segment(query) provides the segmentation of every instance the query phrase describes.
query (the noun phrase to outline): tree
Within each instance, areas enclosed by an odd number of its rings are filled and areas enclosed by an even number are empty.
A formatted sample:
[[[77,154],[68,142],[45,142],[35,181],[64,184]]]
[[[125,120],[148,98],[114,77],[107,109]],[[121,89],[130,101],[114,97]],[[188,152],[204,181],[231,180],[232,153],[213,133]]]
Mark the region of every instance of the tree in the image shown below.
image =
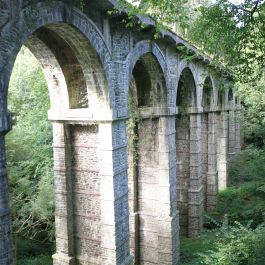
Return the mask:
[[[157,34],[162,29],[168,28],[172,28],[173,24],[178,24],[181,29],[186,28],[186,25],[189,12],[191,11],[190,6],[188,0],[127,0],[129,1],[123,0],[118,0],[115,8],[116,12],[121,12],[126,11],[129,19],[126,22],[128,26],[132,26],[136,23],[141,24],[142,27],[145,27],[145,25],[141,23],[136,19],[135,15],[151,16],[156,23]]]
[[[243,81],[256,79],[263,71],[265,64],[265,7],[264,0],[247,0],[242,3],[234,4],[227,0],[209,1],[175,0],[144,0],[138,1],[134,0],[130,1],[133,5],[124,0],[119,0],[116,7],[119,11],[124,9],[128,12],[130,20],[129,26],[134,23],[136,14],[147,14],[153,17],[156,22],[157,29],[166,28],[171,29],[174,24],[177,24],[178,33],[197,46],[200,51],[211,56],[213,65],[223,66],[229,71],[233,72],[235,79]]]
[[[52,144],[51,126],[47,119],[47,111],[49,108],[49,100],[46,82],[40,66],[34,56],[25,48],[22,49],[18,56],[13,70],[9,88],[9,108],[13,112],[14,122],[13,130],[7,135],[7,156],[10,186],[11,204],[13,220],[13,232],[19,236],[41,241],[48,241],[53,239],[54,231],[53,217],[54,207],[54,201],[52,165]]]
[[[244,118],[242,124],[246,144],[250,144],[256,146],[254,147],[263,148],[265,145],[265,76],[263,72],[259,79],[250,82],[242,83],[237,83],[237,94],[240,95],[241,101],[242,101]]]
[[[241,81],[254,80],[259,77],[263,71],[265,64],[265,5],[263,0],[254,0],[256,1],[247,0],[239,4],[234,4],[226,0],[220,0],[209,6],[203,6],[198,9],[200,15],[189,30],[189,39],[194,42],[205,52],[209,53],[217,64],[222,63],[227,69],[232,70],[236,79]]]

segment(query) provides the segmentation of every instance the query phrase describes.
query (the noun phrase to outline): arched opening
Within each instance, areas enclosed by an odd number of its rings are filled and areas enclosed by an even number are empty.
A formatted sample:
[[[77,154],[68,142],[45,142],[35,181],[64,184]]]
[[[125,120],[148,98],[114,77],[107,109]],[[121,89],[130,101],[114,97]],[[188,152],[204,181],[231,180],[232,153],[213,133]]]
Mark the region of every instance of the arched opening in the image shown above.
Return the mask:
[[[40,65],[37,60],[27,48],[23,47],[18,55],[14,65],[9,85],[9,93],[8,97],[9,109],[13,114],[13,130],[6,137],[8,174],[9,178],[9,185],[10,201],[13,223],[12,227],[14,246],[14,264],[25,264],[29,263],[29,258],[34,260],[31,262],[39,263],[52,264],[51,256],[54,251],[54,196],[53,187],[52,156],[52,133],[51,124],[47,119],[47,112],[50,107],[50,102],[47,88],[47,84]]]
[[[213,89],[212,82],[210,77],[207,77],[205,80],[203,88],[202,106],[203,108],[204,106],[204,109],[210,108],[212,104],[211,103],[213,99]]]
[[[239,107],[240,105],[240,101],[238,96],[235,96],[235,107]]]
[[[64,115],[72,115],[78,111],[69,111],[72,109],[89,109],[89,113],[97,108],[106,108],[108,101],[108,95],[107,82],[102,64],[96,51],[82,34],[75,28],[64,23],[56,23],[40,28],[29,37],[25,44],[32,52],[39,61],[43,68],[48,84],[51,101],[51,109],[65,111]]]
[[[129,193],[129,197],[131,252],[135,259],[135,264],[149,263],[152,264],[161,264],[159,255],[166,255],[159,251],[160,245],[160,240],[165,235],[160,235],[159,226],[160,228],[157,207],[161,203],[158,196],[159,192],[159,167],[160,161],[159,152],[160,144],[159,131],[161,128],[160,114],[156,111],[157,107],[165,106],[166,94],[166,88],[163,73],[158,62],[151,53],[147,53],[138,60],[133,69],[130,83],[128,103],[130,114],[130,118],[127,123],[128,150],[129,172],[128,170]]]
[[[196,106],[196,88],[195,83],[192,72],[191,72],[189,68],[185,68],[182,72],[179,81],[177,91],[177,106],[179,109],[179,113],[181,114],[187,113],[187,108]]]
[[[228,91],[228,101],[230,104],[233,100],[233,90],[231,87]]]
[[[194,79],[191,71],[186,67],[181,74],[178,85],[177,90],[177,106],[179,110],[179,113],[176,117],[175,125],[176,129],[176,155],[177,171],[176,175],[177,181],[177,202],[179,211],[180,219],[180,234],[184,236],[189,236],[189,195],[190,183],[191,171],[190,173],[192,163],[191,158],[191,124],[191,120],[189,112],[191,107],[196,107],[196,87]]]
[[[136,98],[138,103],[137,106],[140,107],[148,106],[152,106],[152,96],[151,98],[152,89],[151,78],[143,62],[142,61],[138,61],[135,66],[133,70],[133,76],[135,76],[134,80],[136,88],[135,92],[137,93],[137,98]],[[130,93],[134,93],[131,91],[130,89]]]
[[[102,221],[103,215],[101,211],[103,207],[102,185],[103,176],[101,172],[104,155],[100,155],[103,148],[99,147],[103,137],[97,117],[108,108],[108,86],[104,69],[97,53],[85,36],[76,28],[65,23],[53,23],[38,29],[26,40],[25,44],[37,59],[41,66],[45,76],[50,96],[50,103],[49,118],[52,122],[53,128],[53,149],[54,171],[55,205],[56,254],[54,258],[54,264],[62,264],[63,260],[68,260],[69,264],[103,264],[107,252],[114,252],[105,245],[104,238],[110,229],[110,225]],[[105,132],[109,138],[109,132]]]
[[[209,211],[214,209],[216,205],[217,201],[217,138],[217,124],[216,126],[217,119],[217,115],[213,107],[213,87],[211,77],[206,77],[203,88],[202,107],[203,107],[202,122],[202,172],[204,192],[204,206],[205,210]]]
[[[162,106],[166,101],[166,97],[165,80],[162,72],[158,62],[155,58],[151,53],[147,53],[140,58],[137,62],[133,70],[133,74],[134,80],[136,84],[138,103],[138,107],[153,107]]]

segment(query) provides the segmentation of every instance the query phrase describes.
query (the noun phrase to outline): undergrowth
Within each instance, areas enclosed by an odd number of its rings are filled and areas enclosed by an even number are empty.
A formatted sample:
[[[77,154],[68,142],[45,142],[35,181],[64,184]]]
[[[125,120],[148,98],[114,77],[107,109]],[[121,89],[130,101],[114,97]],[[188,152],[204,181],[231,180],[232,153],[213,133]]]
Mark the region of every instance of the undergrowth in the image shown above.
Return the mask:
[[[217,210],[205,214],[205,230],[199,237],[191,239],[182,237],[180,246],[181,250],[181,265],[265,265],[265,180],[264,176],[265,170],[265,150],[249,147],[237,156],[232,163],[229,173],[230,182],[230,186],[219,194]]]
[[[242,224],[247,225],[251,220],[251,227],[254,228],[261,224],[264,220],[263,216],[265,212],[265,180],[264,176],[265,172],[265,150],[249,147],[236,156],[230,168],[229,174],[230,182],[230,187],[219,193],[218,205],[215,211],[207,213],[213,218],[220,222],[222,221],[225,215],[228,216],[229,224],[233,224],[236,220]],[[211,227],[213,224],[206,219],[206,227]]]
[[[47,243],[37,242],[35,241],[22,238],[18,238],[17,241],[17,262],[15,262],[19,265],[52,265],[52,254],[55,253],[55,248],[54,243]]]
[[[52,258],[50,256],[42,255],[41,256],[30,258],[25,258],[21,259],[19,264],[22,265],[50,265],[54,264],[52,262]]]

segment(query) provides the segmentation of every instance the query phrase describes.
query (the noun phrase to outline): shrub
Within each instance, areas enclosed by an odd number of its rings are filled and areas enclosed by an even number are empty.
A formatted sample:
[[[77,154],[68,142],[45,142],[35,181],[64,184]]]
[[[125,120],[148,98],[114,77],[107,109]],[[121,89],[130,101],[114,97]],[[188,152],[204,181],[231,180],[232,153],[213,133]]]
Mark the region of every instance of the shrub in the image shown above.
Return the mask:
[[[263,224],[254,229],[251,228],[250,225],[244,226],[240,223],[236,222],[234,226],[223,225],[219,230],[217,230],[215,241],[213,243],[213,249],[200,255],[204,259],[200,264],[207,265],[261,265],[265,265],[265,256],[264,252],[265,246],[265,224]]]
[[[264,177],[265,167],[265,149],[259,149],[252,146],[249,146],[239,154],[233,159],[229,169],[229,173],[230,185],[239,185],[244,182],[249,181],[257,181],[259,180],[264,182],[265,183]]]

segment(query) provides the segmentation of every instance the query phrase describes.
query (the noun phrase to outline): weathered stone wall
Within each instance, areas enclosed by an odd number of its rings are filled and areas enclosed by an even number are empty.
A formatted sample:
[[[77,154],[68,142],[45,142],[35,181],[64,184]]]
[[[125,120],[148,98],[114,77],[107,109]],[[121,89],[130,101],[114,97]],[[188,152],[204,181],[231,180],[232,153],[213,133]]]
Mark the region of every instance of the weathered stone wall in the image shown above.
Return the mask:
[[[75,241],[75,253],[78,257],[78,264],[102,264],[101,257],[101,218],[100,195],[100,189],[101,187],[99,169],[99,154],[98,125],[85,126],[79,125],[71,125],[70,132],[71,137],[70,141],[72,152],[72,160],[73,196],[73,218]]]
[[[54,143],[53,141],[54,155],[54,173],[55,181],[54,179],[55,187],[55,217],[56,239],[56,255],[54,255],[54,264],[57,265],[61,264],[66,265],[71,264],[75,264],[75,251],[74,247],[75,243],[74,239],[73,218],[74,213],[72,200],[73,196],[73,182],[71,168],[71,150],[69,141],[70,139],[69,131],[69,127],[63,123],[56,122],[58,123],[53,123],[53,135]]]
[[[142,121],[138,128],[139,134],[138,150],[139,154],[138,169],[138,198],[139,206],[138,211],[140,212],[139,229],[139,241],[140,257],[138,262],[141,264],[149,263],[154,264],[159,264],[158,247],[159,247],[158,240],[158,219],[159,209],[158,204],[159,206],[158,179],[159,181],[158,168],[159,165],[158,160],[158,143],[159,139],[158,130],[158,119],[154,119],[150,120],[148,119]]]
[[[181,235],[195,236],[202,230],[204,209],[212,209],[216,206],[217,188],[226,188],[228,159],[240,150],[240,104],[226,87],[223,101],[219,101],[218,84],[222,81],[207,70],[207,58],[188,63],[180,58],[184,55],[175,49],[175,45],[186,45],[193,49],[186,41],[169,32],[164,32],[165,38],[155,43],[151,30],[135,31],[126,27],[119,16],[111,17],[106,13],[113,8],[113,1],[89,1],[82,12],[69,1],[21,1],[20,5],[10,0],[2,0],[0,4],[0,230],[0,264],[12,265],[12,242],[6,164],[4,135],[11,129],[11,120],[7,104],[8,85],[15,59],[22,45],[26,45],[38,59],[45,73],[51,100],[49,119],[53,122],[54,152],[56,250],[54,265],[79,265],[84,264],[117,265],[138,264],[177,265],[179,257],[179,225]],[[132,114],[128,104],[131,91],[136,99],[136,109],[140,117],[132,131],[127,130],[126,125]],[[136,149],[132,149],[128,137],[137,136]],[[210,84],[208,96],[204,98],[204,83]]]
[[[201,230],[203,226],[203,207],[204,209],[203,201],[204,203],[202,176],[202,151],[201,128],[201,113],[200,109],[194,109],[189,110],[190,120],[190,175],[189,198],[189,210],[188,214],[189,220],[188,232],[188,236],[194,236],[198,235]]]
[[[202,156],[203,160],[202,165],[203,186],[204,192],[204,208],[206,211],[207,207],[207,182],[208,164],[208,127],[209,123],[208,118],[208,113],[204,113],[203,115],[202,113]]]
[[[216,111],[214,112],[209,112],[208,115],[208,168],[207,172],[206,191],[206,210],[209,211],[214,210],[217,204],[218,186],[218,181],[217,148],[217,115]]]
[[[228,90],[224,90],[226,91],[220,91],[218,94],[218,100],[217,133],[217,156],[218,166],[217,164],[218,172],[218,186],[219,190],[222,190],[226,188],[228,184],[228,175],[229,157],[228,152],[229,154],[229,112],[231,104],[229,104],[228,94]],[[224,87],[226,87],[226,84],[224,84]]]
[[[187,236],[188,232],[188,206],[189,198],[188,191],[189,187],[190,171],[190,146],[189,142],[190,138],[189,129],[189,117],[187,116],[185,117],[178,117],[176,120],[176,145],[177,161],[176,159],[177,167],[176,175],[177,181],[177,189],[178,205],[178,209],[180,213],[180,231],[181,235]]]

